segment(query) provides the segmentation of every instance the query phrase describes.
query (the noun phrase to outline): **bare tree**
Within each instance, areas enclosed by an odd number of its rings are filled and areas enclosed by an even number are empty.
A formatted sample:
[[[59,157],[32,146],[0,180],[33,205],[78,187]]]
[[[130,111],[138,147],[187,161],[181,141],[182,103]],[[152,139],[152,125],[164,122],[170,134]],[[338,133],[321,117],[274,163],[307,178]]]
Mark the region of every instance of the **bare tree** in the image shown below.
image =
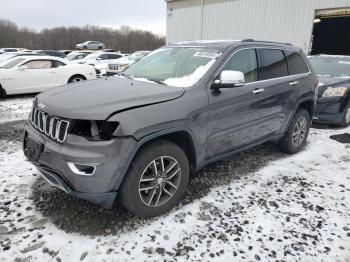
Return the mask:
[[[45,49],[53,49],[57,50],[66,49],[74,49],[76,44],[90,40],[100,41],[104,43],[107,48],[111,48],[126,53],[130,53],[139,50],[153,50],[165,44],[165,39],[150,32],[131,28],[127,26],[123,26],[119,29],[117,29],[88,25],[81,27],[58,27],[50,29],[43,29],[42,31],[38,32],[32,29],[24,27],[19,28],[16,24],[8,20],[0,19],[0,47],[20,47],[34,50]]]

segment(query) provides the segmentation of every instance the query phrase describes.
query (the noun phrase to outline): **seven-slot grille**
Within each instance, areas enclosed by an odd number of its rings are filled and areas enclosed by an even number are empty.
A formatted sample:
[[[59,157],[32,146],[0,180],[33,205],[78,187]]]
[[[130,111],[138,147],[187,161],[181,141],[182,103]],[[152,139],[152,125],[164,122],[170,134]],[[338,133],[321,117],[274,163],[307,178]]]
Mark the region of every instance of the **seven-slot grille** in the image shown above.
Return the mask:
[[[53,139],[61,143],[65,141],[67,135],[69,124],[69,122],[63,119],[53,116],[50,115],[34,107],[30,116],[30,121],[33,126],[40,132]]]

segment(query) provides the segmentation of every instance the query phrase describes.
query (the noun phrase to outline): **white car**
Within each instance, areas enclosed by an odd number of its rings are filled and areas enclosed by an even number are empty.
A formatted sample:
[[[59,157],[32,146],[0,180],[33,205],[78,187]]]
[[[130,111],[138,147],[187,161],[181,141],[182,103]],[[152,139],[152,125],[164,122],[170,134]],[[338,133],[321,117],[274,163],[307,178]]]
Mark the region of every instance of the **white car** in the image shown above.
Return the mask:
[[[103,62],[97,63],[99,64],[94,65],[94,68],[96,72],[97,77],[106,76],[107,74],[107,69],[109,64],[113,64],[118,62],[121,59],[123,59],[127,57],[129,55],[123,54],[119,54],[123,57],[121,57],[117,59],[111,59]]]
[[[135,52],[129,56],[125,56],[115,61],[111,62],[109,62],[107,67],[106,70],[106,75],[113,75],[118,73],[126,69],[132,64],[138,61],[150,53],[150,51],[137,51]]]
[[[82,64],[88,64],[94,66],[98,64],[107,62],[113,60],[119,59],[119,58],[123,57],[123,54],[118,53],[114,52],[95,52],[87,56],[83,59],[82,60],[78,60],[77,63]]]
[[[76,45],[76,49],[81,50],[100,50],[105,49],[105,45],[103,43],[96,41],[86,41],[86,42],[79,44]]]
[[[34,93],[41,92],[51,88],[69,83],[95,79],[96,75],[95,71],[92,67],[87,65],[71,64],[65,60],[60,58],[49,56],[22,56],[13,58],[0,65],[0,94],[2,96],[15,94]]]

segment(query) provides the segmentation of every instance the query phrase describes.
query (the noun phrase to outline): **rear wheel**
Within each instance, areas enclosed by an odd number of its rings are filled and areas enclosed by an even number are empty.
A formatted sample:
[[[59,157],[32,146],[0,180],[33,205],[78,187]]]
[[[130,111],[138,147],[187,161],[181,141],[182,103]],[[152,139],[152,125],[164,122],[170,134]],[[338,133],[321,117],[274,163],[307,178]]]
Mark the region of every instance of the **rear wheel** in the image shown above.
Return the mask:
[[[294,154],[298,152],[306,145],[307,137],[308,137],[311,124],[311,120],[310,115],[308,111],[304,109],[299,109],[293,118],[284,136],[280,141],[280,146],[282,150],[286,153],[290,154]]]
[[[87,79],[85,77],[80,75],[75,75],[77,76],[72,76],[68,81],[68,83],[74,83],[84,81]]]
[[[99,46],[98,49],[101,50],[103,49],[102,46]]]
[[[5,98],[6,96],[6,92],[1,86],[0,84],[0,98]]]
[[[345,110],[343,121],[342,120],[341,126],[346,127],[350,125],[350,102],[349,102],[346,109]]]
[[[145,146],[137,155],[123,183],[121,190],[121,199],[122,203],[129,211],[138,216],[143,217],[153,217],[170,210],[180,201],[184,194],[188,183],[189,175],[189,164],[186,156],[182,149],[172,142],[165,140],[160,140],[151,144]]]

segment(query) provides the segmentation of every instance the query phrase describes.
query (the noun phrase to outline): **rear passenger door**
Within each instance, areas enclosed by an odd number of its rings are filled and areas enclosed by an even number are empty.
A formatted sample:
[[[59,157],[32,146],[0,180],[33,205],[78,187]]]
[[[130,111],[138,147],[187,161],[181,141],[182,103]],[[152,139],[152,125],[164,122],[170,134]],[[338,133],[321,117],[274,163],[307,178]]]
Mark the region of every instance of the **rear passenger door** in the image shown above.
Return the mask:
[[[260,109],[260,114],[264,115],[265,118],[270,120],[267,121],[268,125],[262,127],[262,132],[267,132],[268,130],[272,133],[280,133],[286,120],[288,119],[289,113],[292,109],[290,109],[293,89],[293,79],[289,76],[287,60],[282,49],[276,49],[262,48],[258,49],[260,64],[260,75],[259,79],[260,83],[260,88],[264,89],[263,96],[264,98],[258,106]]]

